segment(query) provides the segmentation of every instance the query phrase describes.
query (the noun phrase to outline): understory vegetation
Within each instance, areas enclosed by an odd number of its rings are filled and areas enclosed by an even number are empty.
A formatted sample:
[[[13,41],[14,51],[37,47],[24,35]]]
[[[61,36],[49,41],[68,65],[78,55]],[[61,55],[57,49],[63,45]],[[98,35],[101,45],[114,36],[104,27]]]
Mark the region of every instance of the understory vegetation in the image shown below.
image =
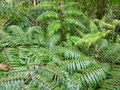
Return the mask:
[[[0,3],[0,90],[120,90],[120,9],[119,11],[120,4],[119,0],[70,0],[9,0],[1,0]]]

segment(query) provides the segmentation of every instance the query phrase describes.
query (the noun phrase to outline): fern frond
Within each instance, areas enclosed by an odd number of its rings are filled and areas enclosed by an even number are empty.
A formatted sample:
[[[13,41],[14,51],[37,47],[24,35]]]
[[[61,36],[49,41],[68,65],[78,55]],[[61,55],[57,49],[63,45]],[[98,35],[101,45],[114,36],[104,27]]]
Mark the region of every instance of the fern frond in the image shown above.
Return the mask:
[[[59,20],[55,21],[53,21],[49,24],[47,29],[48,31],[48,36],[50,37],[57,31],[61,28],[61,24]]]
[[[60,40],[60,37],[62,37],[58,34],[54,34],[53,36],[48,39],[47,43],[47,47],[52,47],[56,45]]]
[[[83,14],[82,11],[79,10],[74,8],[68,8],[68,9],[64,11],[64,15],[67,16],[71,15],[76,16],[81,16]]]
[[[71,36],[69,35],[67,39],[71,41],[69,42],[76,43],[80,38],[75,36]]]
[[[0,3],[0,15],[4,16],[4,15],[8,17],[9,18],[10,18],[10,14],[11,16],[14,11],[14,7],[13,9],[10,4],[6,3],[3,1],[1,2]]]
[[[120,44],[116,43],[112,45],[108,45],[105,47],[99,52],[100,58],[102,58],[102,60],[109,62],[114,62],[112,63],[119,62],[120,58],[119,60],[120,53],[119,55],[120,51]]]
[[[58,63],[55,64],[57,64],[62,68],[63,68],[68,71],[71,72],[75,71],[79,71],[88,67],[90,64],[95,63],[92,59],[93,58],[87,57],[80,57],[80,58],[73,60],[68,60],[62,61]]]
[[[59,10],[58,9],[57,3],[53,2],[44,1],[46,2],[42,2],[38,4],[34,7],[30,8],[29,11],[37,10],[42,8],[47,9]]]
[[[98,48],[99,46],[98,51],[99,52],[100,52],[108,46],[108,41],[106,39],[102,39],[98,44]]]
[[[35,73],[36,73],[36,72],[39,68],[40,65],[32,65],[34,64],[20,67],[11,68],[13,69],[9,72],[2,74],[5,76],[1,78],[0,83],[1,89],[4,90],[19,89],[19,87],[21,87],[23,83],[23,86],[27,79],[30,79],[31,76]]]
[[[99,27],[101,28],[105,28],[108,29],[106,28],[113,29],[116,27],[114,25],[110,24],[107,23],[102,20],[95,19],[94,21],[97,22]]]
[[[0,44],[1,42],[0,46],[2,47],[7,46],[10,44],[12,44],[13,46],[12,36],[9,35],[9,34],[2,30],[0,30]]]
[[[116,26],[119,25],[120,25],[120,20],[113,20],[112,24]]]
[[[41,48],[37,49],[38,48],[33,48],[32,51],[33,52],[32,61],[33,63],[38,64],[39,63],[40,64],[50,61],[61,61],[60,57],[53,53],[49,51],[45,48]]]
[[[76,49],[69,48],[54,46],[56,47],[53,47],[49,48],[50,51],[57,54],[57,55],[61,55],[64,56],[65,59],[74,59],[84,55]]]
[[[72,88],[79,88],[79,90],[82,86],[80,81],[74,80],[69,79],[68,74],[67,74],[63,71],[64,72],[59,72],[62,70],[60,68],[56,68],[51,66],[46,66],[48,67],[41,68],[43,69],[42,73],[45,77],[47,74],[47,77],[51,77],[52,80],[56,81],[56,83],[57,83],[62,86],[60,87],[64,89],[67,88],[69,88],[70,90],[74,89]],[[70,85],[71,85],[73,86],[69,86]],[[71,87],[71,89],[70,88]]]
[[[88,47],[92,45],[91,44],[95,43],[96,42],[106,36],[109,32],[110,31],[105,31],[103,32],[98,32],[94,34],[88,34],[84,36],[75,43],[76,46],[80,45],[84,45]]]
[[[16,41],[15,39],[14,43],[19,42],[23,43],[24,44],[28,43],[27,42],[27,38],[25,33],[20,27],[13,25],[11,27],[10,25],[7,29],[8,32],[12,32],[11,35],[11,36],[15,36],[16,37]]]
[[[65,18],[65,24],[74,24],[84,29],[87,28],[83,25],[84,24],[80,22],[80,21],[73,18]]]
[[[37,45],[41,45],[45,46],[46,44],[46,40],[45,35],[43,31],[40,27],[30,27],[27,29],[26,30],[26,31],[17,26],[12,25],[12,26],[9,27],[3,31],[4,30],[0,30],[0,34],[1,40],[0,39],[1,45],[6,45],[4,46],[10,45],[8,46],[12,45],[10,46],[25,45],[31,45],[36,44]]]
[[[60,87],[56,83],[52,81],[49,78],[44,77],[42,75],[36,75],[34,76],[34,80],[30,82],[30,84],[26,85],[28,90],[29,89],[30,90],[31,88],[34,88],[36,89],[38,88],[43,90],[53,90],[54,89],[54,90],[61,90]],[[38,87],[35,87],[35,85]],[[35,84],[35,83],[37,83]],[[37,85],[36,85],[37,84]]]
[[[22,59],[17,57],[18,54],[17,49],[13,48],[6,48],[8,49],[4,49],[2,52],[2,56],[4,57],[3,62],[6,62],[6,60],[8,64],[9,63],[16,66],[23,65],[25,64],[25,61]]]
[[[43,13],[37,18],[37,22],[40,22],[47,19],[58,19],[59,17],[58,13],[53,11],[47,11]]]
[[[111,69],[113,70],[109,73],[110,75],[111,76],[107,78],[109,79],[107,79],[101,83],[101,88],[98,90],[119,90],[120,88],[120,68],[119,67],[117,68]]]
[[[21,84],[22,82],[23,84],[24,80],[29,76],[22,74],[18,74],[14,76],[10,75],[8,76],[10,77],[3,77],[0,81],[0,86],[2,90],[9,90],[14,89],[18,89],[18,88]]]
[[[91,68],[84,70],[83,70],[82,74],[76,74],[78,75],[75,74],[71,77],[74,78],[76,80],[80,80],[81,81],[84,88],[85,89],[87,89],[89,87],[95,87],[95,86],[106,78],[107,72],[108,72],[110,67],[108,66],[110,65],[96,65],[96,67],[94,63],[94,66]]]
[[[0,12],[1,16],[7,17],[6,18],[10,21],[8,21],[5,23],[4,24],[6,28],[7,24],[12,24],[10,23],[14,24],[13,23],[17,25],[20,25],[21,27],[30,26],[34,24],[28,19],[29,18],[25,15],[27,14],[22,11],[20,11],[22,10],[17,8],[19,7],[18,3],[14,3],[14,6],[13,3],[9,3],[5,1],[1,1],[3,2],[0,2]]]
[[[44,35],[45,37],[44,33],[40,27],[29,27],[27,30],[26,34],[28,38],[29,44],[36,44],[36,42],[39,46],[41,44],[45,45],[45,39]]]
[[[103,66],[105,67],[99,67],[96,69],[92,70],[87,73],[82,74],[84,75],[78,80],[82,80],[82,81],[85,86],[86,82],[87,82],[87,84],[91,86],[98,83],[102,80],[105,79],[106,75],[106,72],[108,72],[109,68],[108,66]],[[96,81],[95,79],[96,77]],[[98,80],[98,81],[97,82],[97,80]]]
[[[98,31],[98,29],[94,22],[92,21],[94,20],[90,20],[89,29],[90,29],[90,33],[94,33]]]
[[[65,2],[64,7],[65,8],[77,6],[81,5],[83,5],[78,2],[70,1],[69,2]]]

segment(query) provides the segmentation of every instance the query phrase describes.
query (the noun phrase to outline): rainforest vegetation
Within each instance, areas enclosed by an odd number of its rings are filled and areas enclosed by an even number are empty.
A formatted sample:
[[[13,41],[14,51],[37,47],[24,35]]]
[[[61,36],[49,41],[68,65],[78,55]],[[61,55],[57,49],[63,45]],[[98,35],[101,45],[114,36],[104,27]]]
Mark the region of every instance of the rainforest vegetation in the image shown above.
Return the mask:
[[[120,0],[0,0],[0,90],[120,90]]]

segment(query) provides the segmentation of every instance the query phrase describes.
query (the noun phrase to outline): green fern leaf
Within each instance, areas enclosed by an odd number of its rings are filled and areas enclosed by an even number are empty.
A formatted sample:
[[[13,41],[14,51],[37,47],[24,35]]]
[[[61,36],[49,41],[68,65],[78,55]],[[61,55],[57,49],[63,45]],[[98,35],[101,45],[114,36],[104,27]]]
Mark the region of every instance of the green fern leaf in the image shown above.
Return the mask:
[[[56,20],[58,21],[53,21],[49,24],[47,29],[48,31],[48,36],[50,37],[57,31],[61,28],[61,24],[60,21]]]
[[[107,72],[108,72],[110,67],[108,66],[103,66],[99,65],[101,66],[98,65],[98,66],[92,69],[87,71],[83,71],[83,73],[78,80],[82,80],[80,81],[84,84],[82,85],[86,87],[86,90],[88,86],[89,87],[96,86],[99,82],[100,84],[100,81],[104,80],[107,74]]]
[[[0,46],[2,47],[10,45],[13,45],[12,36],[9,35],[9,34],[2,30],[0,30]]]
[[[106,31],[102,32],[98,32],[94,34],[88,34],[84,36],[82,37],[84,38],[79,39],[75,44],[76,46],[80,45],[84,45],[88,47],[92,45],[91,44],[95,43],[96,42],[107,35],[109,32],[110,31]]]
[[[86,29],[86,28],[80,21],[73,18],[65,18],[65,24],[74,24],[84,29]]]
[[[58,63],[57,64],[61,67],[70,72],[76,71],[80,71],[86,68],[91,64],[95,62],[91,59],[93,58],[85,57],[81,57],[78,59],[72,60],[68,60],[62,61]]]
[[[65,8],[77,6],[81,5],[83,5],[78,2],[70,1],[69,2],[65,2],[64,7]]]
[[[13,25],[11,27],[10,25],[7,29],[8,32],[13,32],[10,34],[16,37],[17,37],[19,38],[15,38],[17,39],[16,42],[22,42],[24,44],[29,43],[26,41],[28,41],[25,33],[20,27]],[[14,40],[14,42],[15,42],[15,41]]]
[[[71,15],[76,16],[81,16],[83,14],[80,10],[73,8],[68,8],[68,9],[64,11],[64,15],[67,16]]]
[[[59,17],[58,13],[57,13],[53,11],[48,11],[43,13],[37,18],[37,22],[40,22],[47,19],[58,19]]]
[[[40,27],[29,27],[27,30],[26,34],[28,38],[29,44],[38,44],[41,45],[39,44],[45,45],[45,40],[44,33]]]
[[[113,68],[111,72],[108,73],[112,76],[108,77],[108,79],[107,79],[101,83],[101,88],[98,90],[119,90],[120,88],[120,78],[119,80],[120,74],[120,68],[118,67],[114,67],[116,68]]]
[[[45,9],[45,8],[49,9],[50,8],[51,9],[58,10],[58,8],[57,3],[53,2],[52,2],[44,1],[46,2],[42,2],[38,4],[34,7],[33,7],[28,10],[31,11],[43,8]]]
[[[72,48],[74,49],[70,48],[69,48],[54,46],[56,47],[53,47],[49,48],[50,51],[56,54],[61,56],[61,55],[66,59],[73,59],[77,58],[81,56],[85,56],[83,54],[76,49]]]
[[[89,29],[90,27],[90,33],[94,33],[98,31],[98,29],[94,22],[92,21],[94,20],[90,20]]]
[[[48,39],[47,43],[47,47],[52,47],[56,45],[60,40],[60,35],[59,34],[55,34],[50,38]]]

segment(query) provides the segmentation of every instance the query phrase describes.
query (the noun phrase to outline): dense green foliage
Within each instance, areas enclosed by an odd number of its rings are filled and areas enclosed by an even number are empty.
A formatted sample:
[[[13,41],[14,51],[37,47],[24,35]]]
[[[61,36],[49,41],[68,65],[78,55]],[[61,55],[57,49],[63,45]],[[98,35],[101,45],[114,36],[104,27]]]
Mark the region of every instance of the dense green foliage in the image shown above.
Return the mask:
[[[120,90],[120,27],[120,23],[119,16],[114,11],[111,16],[110,12],[106,13],[106,15],[104,11],[98,12],[98,7],[100,2],[97,0],[85,0],[85,2],[82,0],[76,0],[71,1],[67,0],[51,0],[47,1],[37,0],[17,0],[10,2],[7,0],[0,0],[0,20],[3,22],[0,22],[0,64],[7,64],[12,66],[9,70],[2,70],[0,65],[0,90]],[[105,8],[107,8],[107,4],[112,5],[120,3],[112,0],[106,0],[107,2],[102,1],[105,5]],[[89,15],[90,11],[94,7],[88,8],[89,4],[91,5],[95,3],[96,1],[98,6],[95,6],[95,11]],[[114,14],[117,17],[110,17]],[[85,8],[83,7],[88,6]]]

